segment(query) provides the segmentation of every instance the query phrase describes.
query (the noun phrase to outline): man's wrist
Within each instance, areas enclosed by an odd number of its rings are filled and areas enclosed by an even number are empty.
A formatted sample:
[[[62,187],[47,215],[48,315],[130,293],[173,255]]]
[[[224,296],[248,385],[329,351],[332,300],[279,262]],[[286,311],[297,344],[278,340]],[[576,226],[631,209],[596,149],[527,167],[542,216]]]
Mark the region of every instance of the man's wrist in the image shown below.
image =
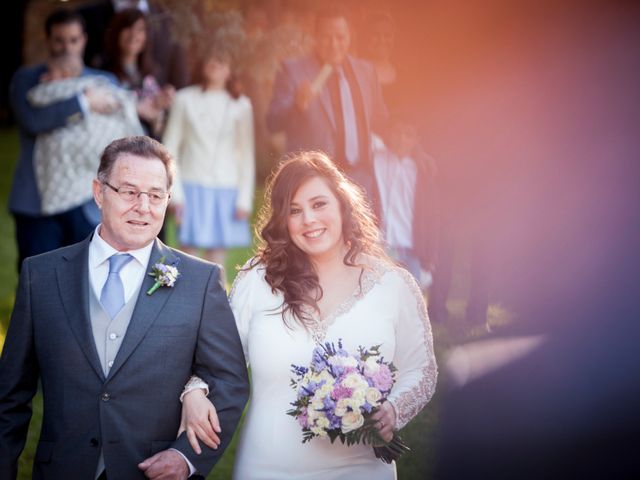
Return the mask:
[[[196,473],[196,469],[186,456],[179,450],[174,448],[172,448],[168,449],[177,452],[183,459],[185,461],[188,468],[189,473],[188,477],[190,477]]]

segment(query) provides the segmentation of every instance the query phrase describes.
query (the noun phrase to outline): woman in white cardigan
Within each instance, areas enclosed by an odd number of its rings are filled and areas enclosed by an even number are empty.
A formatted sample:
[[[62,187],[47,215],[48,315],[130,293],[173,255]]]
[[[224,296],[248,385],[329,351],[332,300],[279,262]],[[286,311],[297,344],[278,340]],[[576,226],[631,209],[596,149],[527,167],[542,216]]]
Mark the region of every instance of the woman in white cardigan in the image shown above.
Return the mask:
[[[201,81],[177,92],[164,133],[163,142],[176,158],[179,182],[174,182],[173,205],[180,228],[179,239],[183,249],[196,256],[202,249],[206,259],[223,265],[226,248],[250,246],[251,238],[248,220],[251,213],[255,178],[255,158],[252,108],[249,99],[239,93],[231,71],[231,57],[224,51],[215,47],[203,54],[198,71]]]

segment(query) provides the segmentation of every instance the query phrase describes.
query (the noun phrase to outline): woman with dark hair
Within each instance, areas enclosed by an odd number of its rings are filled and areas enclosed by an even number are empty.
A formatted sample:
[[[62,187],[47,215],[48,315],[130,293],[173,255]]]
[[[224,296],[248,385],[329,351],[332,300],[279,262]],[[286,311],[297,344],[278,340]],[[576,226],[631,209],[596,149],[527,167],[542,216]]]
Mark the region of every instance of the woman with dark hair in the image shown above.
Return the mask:
[[[180,227],[179,240],[185,251],[195,255],[202,249],[206,259],[223,265],[226,249],[251,245],[251,238],[248,220],[252,209],[255,177],[255,160],[252,106],[248,98],[241,94],[233,76],[231,55],[225,50],[215,45],[206,50],[199,60],[196,78],[198,83],[177,92],[168,120],[162,143],[176,156],[180,180],[174,193],[173,204]]]
[[[231,293],[231,302],[247,360],[252,370],[252,397],[237,452],[234,477],[242,479],[291,478],[320,479],[392,479],[396,477],[395,465],[378,461],[371,446],[359,444],[351,446],[319,438],[303,444],[299,423],[285,414],[297,395],[290,385],[291,365],[308,365],[315,347],[326,342],[341,343],[348,352],[358,352],[358,347],[379,345],[385,360],[392,361],[397,368],[396,381],[388,398],[373,416],[381,437],[387,441],[421,410],[434,393],[437,374],[431,331],[424,300],[416,283],[407,271],[394,265],[384,252],[374,218],[362,190],[341,173],[324,153],[303,151],[281,163],[269,181],[257,229],[260,244],[256,255],[238,274]],[[202,393],[206,386],[192,378],[183,395],[183,427],[197,448],[196,436],[206,443],[215,443],[214,430],[219,431],[214,408]]]
[[[105,34],[105,69],[115,74],[123,87],[136,93],[137,99],[137,110],[147,134],[156,138],[160,136],[164,127],[165,111],[171,104],[175,91],[171,84],[161,88],[154,75],[154,68],[149,52],[146,18],[143,12],[134,8],[129,8],[116,13],[111,20]]]

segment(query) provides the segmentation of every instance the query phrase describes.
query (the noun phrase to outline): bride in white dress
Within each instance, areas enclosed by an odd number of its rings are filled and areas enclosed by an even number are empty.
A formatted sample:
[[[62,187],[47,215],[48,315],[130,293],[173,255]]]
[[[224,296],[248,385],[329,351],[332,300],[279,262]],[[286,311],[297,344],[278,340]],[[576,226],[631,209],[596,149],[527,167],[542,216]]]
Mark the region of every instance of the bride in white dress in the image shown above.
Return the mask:
[[[382,354],[397,367],[396,382],[388,399],[374,415],[382,438],[387,441],[422,409],[434,393],[437,374],[431,331],[422,294],[410,274],[389,261],[379,243],[379,233],[361,191],[341,174],[324,153],[304,152],[282,163],[271,179],[261,217],[261,243],[256,256],[238,273],[230,299],[252,378],[251,397],[235,460],[234,479],[396,479],[395,464],[387,464],[377,459],[370,445],[347,445],[318,438],[303,444],[301,426],[287,413],[297,394],[290,386],[291,365],[307,366],[317,343],[341,341],[348,351],[356,353],[359,346],[367,348],[380,344]],[[217,426],[214,408],[199,388],[188,390],[183,402],[183,426],[191,437],[210,443],[216,438],[212,425]]]

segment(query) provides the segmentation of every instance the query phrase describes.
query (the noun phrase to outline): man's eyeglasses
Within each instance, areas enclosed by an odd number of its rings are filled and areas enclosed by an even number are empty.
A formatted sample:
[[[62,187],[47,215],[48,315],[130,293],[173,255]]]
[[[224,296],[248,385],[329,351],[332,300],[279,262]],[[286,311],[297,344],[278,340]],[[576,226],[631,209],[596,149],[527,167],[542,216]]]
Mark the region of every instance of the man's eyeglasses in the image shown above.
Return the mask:
[[[170,193],[163,191],[143,192],[130,187],[123,187],[117,188],[111,185],[107,182],[101,182],[119,195],[121,199],[129,203],[132,203],[139,199],[141,194],[146,194],[149,200],[149,203],[153,205],[161,205],[166,200]]]

